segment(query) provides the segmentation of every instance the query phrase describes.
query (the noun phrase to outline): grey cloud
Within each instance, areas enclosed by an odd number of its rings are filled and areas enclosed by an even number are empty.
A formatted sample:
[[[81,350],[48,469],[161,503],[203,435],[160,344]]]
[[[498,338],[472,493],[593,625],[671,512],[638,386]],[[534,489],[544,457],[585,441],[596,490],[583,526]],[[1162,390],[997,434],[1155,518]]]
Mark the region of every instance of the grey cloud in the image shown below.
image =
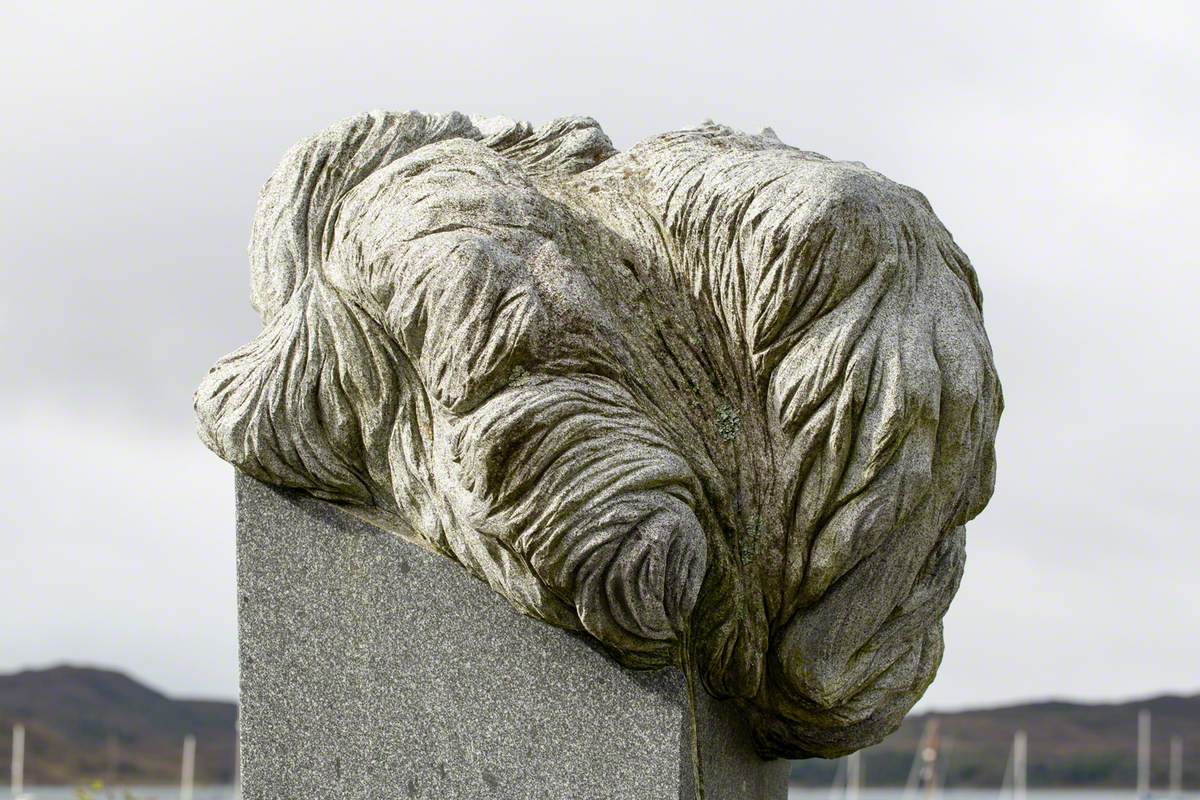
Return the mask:
[[[174,690],[233,693],[233,651],[190,667],[161,660],[176,643],[148,610],[188,604],[156,579],[140,594],[105,594],[129,631],[127,655],[95,648],[95,574],[109,568],[66,556],[102,540],[148,575],[174,574],[168,550],[143,551],[140,542],[165,539],[211,554],[194,587],[216,598],[232,598],[229,483],[192,435],[190,393],[210,362],[255,334],[245,250],[256,192],[288,145],[333,121],[372,108],[475,109],[541,121],[564,113],[594,114],[622,150],[643,136],[713,118],[750,131],[770,124],[785,141],[838,158],[854,159],[921,189],[975,263],[985,290],[984,311],[1007,398],[995,500],[972,527],[962,591],[946,622],[947,656],[928,703],[960,705],[1043,693],[1099,697],[1195,686],[1200,608],[1185,597],[1200,550],[1193,526],[1198,344],[1193,304],[1200,282],[1194,239],[1200,122],[1195,114],[1197,13],[1190,4],[939,4],[799,10],[771,4],[689,6],[610,3],[602,13],[561,3],[548,10],[445,3],[419,10],[361,5],[241,8],[81,5],[0,10],[5,123],[0,128],[2,275],[0,326],[6,361],[0,391],[8,402],[44,414],[36,431],[87,431],[91,444],[49,446],[39,437],[18,436],[0,470],[5,487],[54,486],[57,465],[69,460],[129,476],[100,514],[89,512],[90,491],[46,517],[54,492],[15,491],[5,509],[4,543],[39,542],[34,570],[11,568],[16,593],[45,599],[30,611],[45,623],[18,638],[6,608],[0,669],[59,657],[113,661]],[[209,654],[233,639],[228,613],[194,622]]]

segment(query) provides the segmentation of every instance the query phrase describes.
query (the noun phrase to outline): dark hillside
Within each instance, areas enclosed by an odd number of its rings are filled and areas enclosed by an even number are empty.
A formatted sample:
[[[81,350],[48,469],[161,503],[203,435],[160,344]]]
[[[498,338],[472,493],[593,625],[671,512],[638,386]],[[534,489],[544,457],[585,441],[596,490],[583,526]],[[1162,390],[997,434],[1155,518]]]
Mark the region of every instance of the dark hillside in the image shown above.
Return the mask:
[[[199,782],[228,782],[233,779],[236,708],[234,703],[171,699],[118,672],[65,666],[0,676],[0,774],[7,783],[11,754],[11,728],[18,720],[26,726],[26,784],[63,784],[95,779],[119,783],[157,783],[178,781],[183,738],[190,733],[197,736],[196,774]]]
[[[226,784],[234,779],[236,706],[232,702],[174,700],[117,672],[65,666],[0,676],[0,786],[8,782],[12,724],[20,720],[27,728],[26,782],[30,784],[69,784],[98,779],[108,783],[173,783],[178,780],[182,742],[188,733],[197,735],[197,780]],[[1015,730],[1024,729],[1028,735],[1030,786],[1127,787],[1132,791],[1135,784],[1136,719],[1139,708],[1152,712],[1154,787],[1166,788],[1169,737],[1179,734],[1184,740],[1185,788],[1200,788],[1200,696],[1164,696],[1137,702],[1094,705],[1052,702],[911,717],[886,741],[863,752],[867,786],[903,785],[922,731],[930,716],[939,718],[948,786],[999,787]],[[829,786],[837,762],[812,760],[794,763],[793,779],[801,784]]]
[[[1015,730],[1024,729],[1028,737],[1028,776],[1030,787],[1125,786],[1132,792],[1136,783],[1137,713],[1143,707],[1152,713],[1152,785],[1166,788],[1170,737],[1181,736],[1184,744],[1184,786],[1194,788],[1200,785],[1200,695],[1187,697],[1165,696],[1127,703],[1091,705],[1056,701],[944,714],[936,713],[909,717],[897,732],[880,744],[862,751],[868,785],[904,785],[918,742],[928,718],[939,718],[947,786],[1000,786]],[[836,762],[808,761],[795,763],[792,780],[799,783],[827,786],[833,779]]]

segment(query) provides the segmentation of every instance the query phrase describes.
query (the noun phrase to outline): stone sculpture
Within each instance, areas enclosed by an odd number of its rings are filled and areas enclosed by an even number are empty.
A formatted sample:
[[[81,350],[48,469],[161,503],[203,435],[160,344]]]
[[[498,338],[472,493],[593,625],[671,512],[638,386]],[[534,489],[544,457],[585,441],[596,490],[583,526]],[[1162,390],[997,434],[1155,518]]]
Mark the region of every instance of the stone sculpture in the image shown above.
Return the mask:
[[[619,154],[594,120],[568,117],[537,128],[503,119],[377,112],[344,121],[292,148],[262,191],[250,245],[254,305],[265,325],[257,339],[215,364],[195,395],[201,435],[211,449],[249,475],[345,505],[372,521],[460,563],[528,615],[593,637],[628,667],[682,666],[716,696],[740,702],[763,757],[836,756],[875,742],[894,729],[932,680],[942,653],[941,619],[957,587],[964,560],[964,524],[981,511],[993,490],[995,433],[1002,404],[973,268],[920,194],[856,163],[838,162],[784,145],[770,131],[750,136],[716,124],[655,136]]]

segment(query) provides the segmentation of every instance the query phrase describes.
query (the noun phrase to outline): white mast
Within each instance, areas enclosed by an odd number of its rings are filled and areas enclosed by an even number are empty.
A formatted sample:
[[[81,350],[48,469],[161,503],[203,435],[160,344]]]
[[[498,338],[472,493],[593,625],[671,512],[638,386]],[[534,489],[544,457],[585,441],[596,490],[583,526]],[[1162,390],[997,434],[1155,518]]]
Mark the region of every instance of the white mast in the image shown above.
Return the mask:
[[[846,787],[844,781],[845,777],[846,760],[842,758],[838,758],[834,776],[830,787],[829,796],[829,800],[838,800],[840,787],[840,793],[843,799],[846,791]]]
[[[22,724],[14,724],[12,742],[11,785],[12,795],[15,800],[20,800],[23,794],[23,771],[25,736],[25,731]]]
[[[1182,739],[1178,736],[1172,736],[1170,746],[1170,794],[1172,798],[1180,798],[1182,794]]]
[[[1025,730],[1019,730],[1014,734],[1013,749],[1013,800],[1026,800],[1027,754],[1027,736]]]
[[[1138,739],[1137,762],[1138,769],[1137,788],[1137,795],[1139,799],[1149,798],[1150,792],[1150,780],[1151,716],[1149,710],[1141,709],[1138,715]]]
[[[918,789],[924,784],[927,798],[932,798],[936,791],[936,765],[938,754],[938,718],[932,718],[927,721],[912,764],[903,795],[901,800],[913,800]]]
[[[192,800],[193,792],[195,750],[196,742],[194,735],[187,735],[184,741],[182,760],[180,800]]]
[[[861,784],[861,751],[856,751],[849,756],[847,761],[846,800],[859,800],[859,795]]]
[[[924,785],[926,800],[931,800],[938,795],[938,781],[937,768],[939,740],[939,719],[932,718],[927,721],[916,751],[901,800],[915,800],[917,791]]]

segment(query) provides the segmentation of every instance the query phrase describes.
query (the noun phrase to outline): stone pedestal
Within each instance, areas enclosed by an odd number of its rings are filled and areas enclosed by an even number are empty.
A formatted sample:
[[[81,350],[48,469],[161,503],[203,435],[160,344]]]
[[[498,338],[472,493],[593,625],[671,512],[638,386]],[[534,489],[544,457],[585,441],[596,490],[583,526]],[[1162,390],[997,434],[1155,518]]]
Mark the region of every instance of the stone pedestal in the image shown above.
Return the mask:
[[[242,781],[246,800],[397,798],[672,800],[695,797],[687,687],[679,671],[638,672],[621,667],[582,638],[521,615],[458,565],[366,523],[333,505],[237,476]],[[764,762],[753,753],[740,718],[729,705],[699,694],[698,723],[707,800],[785,798],[787,761]]]

